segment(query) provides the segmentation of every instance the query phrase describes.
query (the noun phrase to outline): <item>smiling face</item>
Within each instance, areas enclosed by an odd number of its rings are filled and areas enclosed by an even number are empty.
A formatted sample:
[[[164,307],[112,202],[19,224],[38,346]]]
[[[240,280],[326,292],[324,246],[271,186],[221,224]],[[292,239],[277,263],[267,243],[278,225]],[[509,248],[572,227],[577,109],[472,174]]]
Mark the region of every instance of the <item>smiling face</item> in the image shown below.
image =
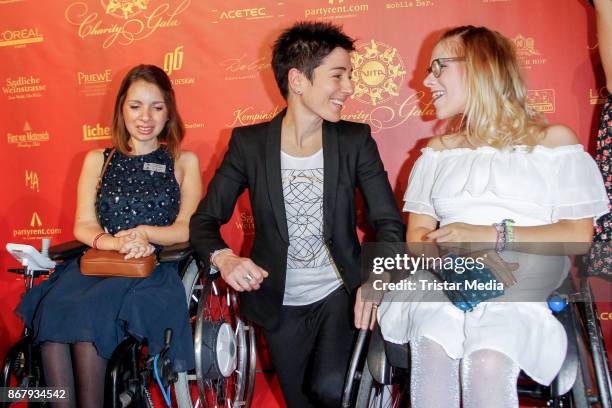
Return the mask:
[[[141,142],[147,142],[152,141],[157,138],[162,131],[168,118],[168,110],[164,99],[164,95],[157,85],[143,80],[137,80],[129,88],[122,108],[122,112],[126,128],[131,138]]]
[[[351,81],[351,64],[349,52],[342,48],[338,47],[325,57],[320,65],[314,69],[311,82],[302,73],[303,78],[300,82],[300,94],[298,98],[300,102],[305,108],[319,117],[331,122],[338,122],[341,118],[341,112],[347,99],[353,92],[353,85]]]
[[[467,100],[467,78],[466,65],[464,61],[447,61],[442,64],[442,69],[439,77],[437,78],[431,73],[428,74],[423,83],[431,91],[433,99],[433,103],[436,110],[436,117],[439,119],[447,119],[465,112]],[[454,39],[450,39],[438,43],[433,49],[430,64],[434,59],[444,58],[459,57],[449,44]]]

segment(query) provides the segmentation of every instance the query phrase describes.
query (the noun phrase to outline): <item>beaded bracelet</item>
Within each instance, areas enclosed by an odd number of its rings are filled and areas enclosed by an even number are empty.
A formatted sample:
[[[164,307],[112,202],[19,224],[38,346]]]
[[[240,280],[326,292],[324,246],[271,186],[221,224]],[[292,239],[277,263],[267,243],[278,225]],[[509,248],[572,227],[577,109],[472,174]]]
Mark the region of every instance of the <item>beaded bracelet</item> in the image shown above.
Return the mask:
[[[497,234],[495,249],[496,252],[501,253],[507,248],[508,244],[514,241],[514,230],[513,228],[514,220],[510,219],[505,219],[500,223],[495,223],[493,224],[496,230]]]
[[[501,223],[494,223],[493,226],[495,227],[497,236],[496,238],[495,251],[498,253],[502,252],[505,248],[506,240],[506,229],[504,224],[503,222]]]
[[[501,222],[503,223],[505,227],[506,237],[505,247],[507,247],[507,244],[513,242],[515,237],[513,223],[514,225],[515,221],[511,219],[505,219]]]
[[[94,237],[92,245],[92,248],[97,249],[98,249],[97,245],[97,241],[104,235],[105,235],[109,234],[105,232],[101,232]]]

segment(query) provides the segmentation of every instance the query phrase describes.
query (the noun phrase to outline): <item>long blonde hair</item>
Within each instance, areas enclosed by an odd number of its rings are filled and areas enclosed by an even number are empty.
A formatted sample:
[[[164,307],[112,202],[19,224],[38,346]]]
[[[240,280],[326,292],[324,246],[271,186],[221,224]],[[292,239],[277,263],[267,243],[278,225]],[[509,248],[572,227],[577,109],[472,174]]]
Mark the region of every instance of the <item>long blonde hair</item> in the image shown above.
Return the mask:
[[[528,145],[535,145],[546,127],[546,121],[542,116],[528,106],[526,88],[521,75],[513,44],[502,35],[485,27],[461,26],[445,32],[439,39],[459,56],[465,56],[467,75],[467,100],[465,110],[458,129],[465,134],[469,142],[476,145],[483,143],[499,148],[523,144]]]

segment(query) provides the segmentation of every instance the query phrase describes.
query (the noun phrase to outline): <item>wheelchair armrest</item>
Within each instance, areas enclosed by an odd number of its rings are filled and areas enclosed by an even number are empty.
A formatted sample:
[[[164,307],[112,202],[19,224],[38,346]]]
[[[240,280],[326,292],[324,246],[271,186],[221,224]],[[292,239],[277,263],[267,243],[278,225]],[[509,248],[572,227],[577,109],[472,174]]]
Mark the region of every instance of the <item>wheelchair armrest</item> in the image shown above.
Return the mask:
[[[56,261],[62,261],[80,255],[90,247],[77,240],[73,240],[61,244],[55,245],[49,248],[49,259]]]
[[[162,247],[158,257],[159,262],[169,262],[180,261],[188,257],[194,252],[192,247],[190,246],[189,242],[184,242],[186,243],[181,243]]]

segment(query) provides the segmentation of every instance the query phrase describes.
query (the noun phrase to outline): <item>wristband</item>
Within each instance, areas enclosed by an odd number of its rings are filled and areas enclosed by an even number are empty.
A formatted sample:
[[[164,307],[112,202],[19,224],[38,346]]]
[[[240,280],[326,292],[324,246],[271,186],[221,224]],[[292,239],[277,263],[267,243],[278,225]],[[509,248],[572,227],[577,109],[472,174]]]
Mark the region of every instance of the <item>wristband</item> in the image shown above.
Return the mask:
[[[97,244],[98,240],[103,236],[109,234],[105,232],[102,232],[98,234],[94,237],[92,244],[92,248],[97,249],[98,249]]]
[[[233,253],[233,251],[229,248],[221,248],[223,249],[216,250],[210,254],[209,258],[209,262],[211,266],[212,267],[216,269],[217,269],[217,267],[214,263],[214,258],[219,254],[223,252],[228,252],[228,251]]]

